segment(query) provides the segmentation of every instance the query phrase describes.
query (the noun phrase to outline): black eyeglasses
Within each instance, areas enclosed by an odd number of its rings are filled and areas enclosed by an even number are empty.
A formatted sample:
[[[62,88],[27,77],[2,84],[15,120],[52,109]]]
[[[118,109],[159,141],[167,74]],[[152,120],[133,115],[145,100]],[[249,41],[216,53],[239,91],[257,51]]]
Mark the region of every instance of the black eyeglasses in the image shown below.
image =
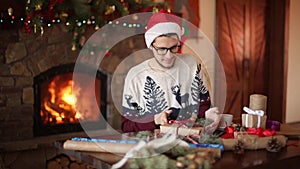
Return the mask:
[[[176,45],[169,48],[161,47],[155,47],[152,43],[153,48],[157,51],[158,55],[163,55],[167,54],[168,50],[172,53],[177,53],[181,47],[180,45]]]

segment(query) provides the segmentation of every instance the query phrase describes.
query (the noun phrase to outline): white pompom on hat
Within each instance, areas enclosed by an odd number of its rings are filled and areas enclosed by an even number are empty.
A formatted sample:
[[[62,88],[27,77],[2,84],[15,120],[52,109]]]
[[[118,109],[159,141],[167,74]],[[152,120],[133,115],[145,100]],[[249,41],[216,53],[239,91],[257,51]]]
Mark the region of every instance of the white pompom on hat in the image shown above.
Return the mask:
[[[147,29],[145,33],[145,39],[147,47],[149,48],[154,40],[159,36],[165,34],[172,33],[176,33],[178,36],[179,40],[181,40],[182,32],[180,20],[177,16],[170,14],[159,12],[157,13],[155,13],[149,20],[147,25]]]

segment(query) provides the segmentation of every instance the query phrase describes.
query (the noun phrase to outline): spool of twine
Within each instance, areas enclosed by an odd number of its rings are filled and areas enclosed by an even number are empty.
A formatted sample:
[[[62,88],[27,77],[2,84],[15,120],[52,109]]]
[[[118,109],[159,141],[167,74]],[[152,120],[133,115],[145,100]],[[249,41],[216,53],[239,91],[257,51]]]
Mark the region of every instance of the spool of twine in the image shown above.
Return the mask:
[[[263,110],[266,114],[267,106],[267,96],[259,94],[252,94],[251,96],[250,94],[250,99],[249,108],[253,110]]]

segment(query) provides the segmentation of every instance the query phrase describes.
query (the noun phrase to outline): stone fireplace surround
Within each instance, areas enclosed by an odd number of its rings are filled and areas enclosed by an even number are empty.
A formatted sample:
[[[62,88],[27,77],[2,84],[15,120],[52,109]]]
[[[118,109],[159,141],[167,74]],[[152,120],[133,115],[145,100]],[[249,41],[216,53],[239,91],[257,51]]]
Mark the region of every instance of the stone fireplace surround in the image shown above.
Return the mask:
[[[43,35],[38,34],[26,34],[22,28],[0,31],[0,119],[0,142],[15,141],[34,138],[32,129],[33,125],[34,101],[34,77],[52,68],[57,66],[75,63],[80,51],[81,50],[72,51],[72,35],[68,32],[63,24],[58,24],[46,29]],[[111,50],[109,56],[103,59],[100,66],[102,70],[100,70],[108,76],[108,105],[109,109],[107,113],[108,115],[108,122],[115,128],[120,127],[116,122],[114,115],[115,111],[114,104],[111,98],[109,84],[113,73],[118,65],[120,76],[125,77],[128,69],[120,67],[119,64],[126,57],[135,51],[145,48],[143,35],[139,35],[125,40],[115,45]],[[95,29],[86,32],[86,38],[92,35]],[[123,84],[122,78],[113,81],[116,83]],[[142,59],[137,59],[130,62],[140,62]],[[122,95],[122,89],[118,89],[121,90],[116,94]],[[90,62],[94,62],[92,59]]]
[[[34,116],[34,90],[33,85],[34,77],[54,66],[63,65],[69,63],[74,63],[78,55],[78,51],[71,51],[71,35],[65,31],[63,26],[58,25],[48,29],[43,36],[36,34],[27,35],[22,28],[1,31],[0,36],[1,40],[0,51],[1,51],[0,76],[0,131],[1,135],[0,140],[1,144],[0,149],[1,155],[0,168],[45,168],[47,165],[47,161],[64,152],[55,146],[56,141],[70,138],[76,136],[84,136],[84,132],[77,133],[35,138],[33,134]]]
[[[57,66],[71,63],[75,63],[80,50],[72,51],[72,35],[68,32],[63,24],[58,24],[46,29],[43,35],[33,33],[29,35],[25,33],[22,27],[6,30],[0,32],[0,126],[0,152],[1,154],[0,167],[7,167],[12,169],[21,167],[26,168],[26,163],[28,168],[32,168],[34,163],[28,162],[23,163],[25,158],[36,158],[42,160],[36,163],[38,167],[45,166],[46,161],[63,152],[54,145],[57,141],[65,140],[72,137],[83,137],[87,135],[83,132],[62,134],[45,137],[34,137],[33,132],[34,118],[33,120],[34,110],[34,77],[51,68]],[[143,40],[140,36],[136,36],[117,45],[122,48],[117,50],[111,49],[110,56],[104,59],[101,63],[101,69],[110,76],[121,61],[128,55],[134,51],[145,47]],[[117,113],[109,94],[108,95],[108,108],[107,115],[109,124],[114,128],[118,129],[120,125],[119,114]],[[95,30],[86,31],[86,38],[88,38]],[[122,80],[116,82],[122,84]],[[121,99],[122,90],[119,93]],[[123,76],[127,75],[124,72]]]
[[[71,43],[70,45],[71,36],[62,30],[61,26],[55,26],[50,29],[42,36],[35,34],[26,35],[21,28],[17,30],[11,30],[7,31],[7,34],[1,34],[1,39],[5,40],[5,45],[1,45],[2,61],[0,75],[0,87],[1,91],[0,98],[0,108],[1,112],[0,117],[1,122],[0,129],[1,136],[0,141],[13,141],[33,138],[33,126],[34,98],[33,81],[34,77],[50,68],[61,64],[74,63],[77,57],[78,52],[71,51]]]

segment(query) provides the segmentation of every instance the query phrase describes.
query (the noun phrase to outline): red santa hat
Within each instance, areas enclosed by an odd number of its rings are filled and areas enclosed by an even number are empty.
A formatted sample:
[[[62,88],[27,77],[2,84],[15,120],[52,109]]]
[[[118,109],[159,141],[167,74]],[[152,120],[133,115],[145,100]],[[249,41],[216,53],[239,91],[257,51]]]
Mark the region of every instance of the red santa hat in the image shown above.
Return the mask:
[[[181,26],[180,20],[177,16],[170,14],[159,12],[157,13],[155,13],[149,20],[147,25],[147,29],[145,33],[145,39],[147,47],[149,48],[154,40],[159,36],[165,34],[172,33],[176,33],[178,36],[179,40],[181,40],[181,37],[183,33]]]

